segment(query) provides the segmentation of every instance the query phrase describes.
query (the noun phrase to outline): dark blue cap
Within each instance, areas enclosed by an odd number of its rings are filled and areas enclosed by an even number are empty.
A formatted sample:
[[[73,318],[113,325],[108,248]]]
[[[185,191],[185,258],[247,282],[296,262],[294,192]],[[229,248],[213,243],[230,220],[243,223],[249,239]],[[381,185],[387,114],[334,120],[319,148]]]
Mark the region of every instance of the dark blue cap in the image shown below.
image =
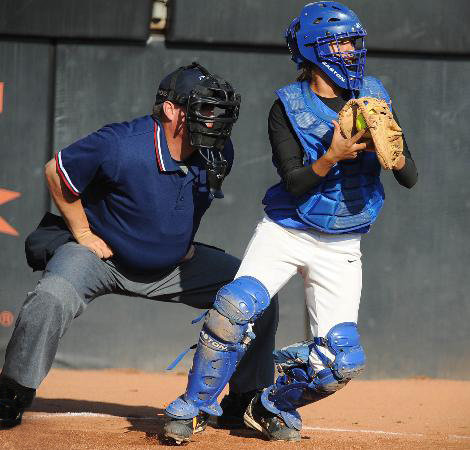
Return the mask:
[[[160,104],[167,100],[177,104],[184,104],[187,100],[190,93],[200,81],[210,75],[209,72],[197,63],[192,63],[191,65],[182,67],[167,75],[160,83],[156,97],[155,104]]]

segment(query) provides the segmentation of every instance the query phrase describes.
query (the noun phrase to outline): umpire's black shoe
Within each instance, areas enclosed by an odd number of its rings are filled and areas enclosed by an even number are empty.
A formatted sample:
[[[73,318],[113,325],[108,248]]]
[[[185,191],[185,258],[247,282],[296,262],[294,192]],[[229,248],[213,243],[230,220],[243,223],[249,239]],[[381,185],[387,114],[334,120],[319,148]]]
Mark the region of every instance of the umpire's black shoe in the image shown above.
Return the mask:
[[[243,418],[245,411],[251,401],[258,392],[258,389],[244,393],[235,393],[231,392],[223,397],[220,405],[224,413],[216,419],[216,425],[218,428],[229,429],[237,429],[246,427]]]
[[[299,441],[301,438],[300,432],[295,429],[289,428],[282,419],[269,411],[261,404],[261,394],[258,394],[249,404],[244,415],[244,423],[250,428],[260,431],[271,440],[276,441]]]
[[[181,445],[181,444],[189,442],[193,434],[201,432],[205,430],[209,417],[208,413],[200,412],[197,416],[191,419],[170,419],[165,423],[163,433],[163,440],[171,444]]]
[[[4,376],[0,376],[0,428],[11,428],[20,424],[25,409],[30,406],[35,396],[35,390],[20,385],[13,380]]]

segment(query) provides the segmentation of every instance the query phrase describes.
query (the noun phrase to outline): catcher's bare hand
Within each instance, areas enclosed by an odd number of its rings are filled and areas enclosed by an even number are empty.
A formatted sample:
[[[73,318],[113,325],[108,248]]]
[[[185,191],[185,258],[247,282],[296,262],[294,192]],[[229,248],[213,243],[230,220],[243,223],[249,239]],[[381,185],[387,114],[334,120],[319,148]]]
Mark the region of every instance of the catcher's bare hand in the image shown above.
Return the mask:
[[[357,143],[363,136],[367,130],[365,129],[360,131],[348,139],[344,138],[341,132],[340,127],[337,121],[333,120],[334,128],[335,126],[333,137],[329,148],[325,156],[334,163],[343,160],[355,159],[358,153],[366,149],[368,145],[365,143]]]
[[[90,230],[87,230],[75,235],[75,237],[78,243],[86,247],[94,253],[101,259],[107,259],[113,256],[113,253],[111,249],[101,238],[96,235]]]

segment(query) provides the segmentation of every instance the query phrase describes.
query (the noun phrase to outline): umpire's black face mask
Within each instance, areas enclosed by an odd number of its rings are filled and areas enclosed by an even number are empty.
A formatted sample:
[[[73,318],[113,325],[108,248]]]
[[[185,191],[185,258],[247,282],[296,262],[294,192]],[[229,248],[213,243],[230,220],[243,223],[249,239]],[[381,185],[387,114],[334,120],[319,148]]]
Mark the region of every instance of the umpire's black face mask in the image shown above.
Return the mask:
[[[215,198],[223,198],[221,186],[225,176],[228,164],[223,155],[224,146],[231,133],[232,128],[238,117],[240,102],[240,96],[236,94],[229,83],[211,75],[202,80],[200,84],[196,85],[191,92],[187,104],[186,123],[188,128],[191,146],[197,148],[205,161],[208,174],[208,180],[211,193]]]
[[[231,133],[232,127],[238,118],[240,103],[241,99],[228,82],[215,75],[211,74],[196,62],[189,66],[182,67],[165,78],[160,85],[156,100],[159,103],[166,100],[179,104],[186,108],[186,124],[189,135],[190,145],[198,150],[205,162],[208,175],[208,183],[211,194],[216,198],[223,198],[221,186],[225,176],[228,164],[223,155],[224,146]]]

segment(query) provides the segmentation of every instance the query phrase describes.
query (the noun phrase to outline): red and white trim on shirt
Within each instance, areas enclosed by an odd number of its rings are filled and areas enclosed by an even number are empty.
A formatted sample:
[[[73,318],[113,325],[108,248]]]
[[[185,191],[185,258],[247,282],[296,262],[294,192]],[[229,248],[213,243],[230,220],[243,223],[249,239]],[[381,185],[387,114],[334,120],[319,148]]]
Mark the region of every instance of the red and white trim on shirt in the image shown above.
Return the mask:
[[[154,143],[157,161],[158,166],[161,171],[165,171],[167,170],[164,164],[160,137],[161,129],[155,120],[154,125]]]
[[[67,172],[63,166],[61,156],[61,152],[58,152],[55,156],[55,158],[57,170],[62,180],[67,187],[73,195],[77,196],[81,196],[79,191],[73,184]]]

